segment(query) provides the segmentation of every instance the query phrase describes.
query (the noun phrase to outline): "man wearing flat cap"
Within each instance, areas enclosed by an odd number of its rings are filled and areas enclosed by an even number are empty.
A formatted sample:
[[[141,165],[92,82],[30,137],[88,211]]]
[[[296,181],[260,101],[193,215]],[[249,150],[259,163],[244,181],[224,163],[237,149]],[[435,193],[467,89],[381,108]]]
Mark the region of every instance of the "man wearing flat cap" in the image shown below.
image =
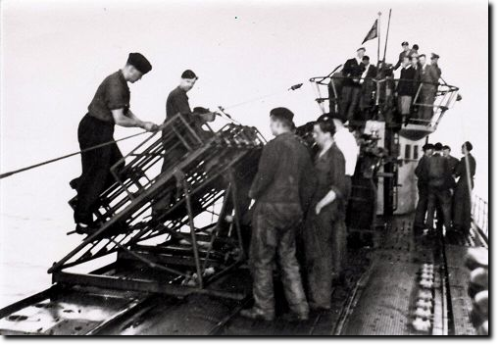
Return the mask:
[[[150,63],[141,53],[130,53],[127,62],[123,68],[105,78],[98,88],[88,107],[88,112],[80,122],[78,130],[78,139],[81,150],[114,140],[113,135],[115,125],[126,127],[136,127],[151,131],[157,130],[157,125],[151,122],[143,121],[136,116],[130,109],[130,91],[127,83],[134,83],[139,80],[153,68]],[[120,161],[123,157],[116,143],[82,153],[82,175],[70,183],[77,191],[77,201],[74,215],[77,233],[92,233],[95,229],[92,208],[101,193],[114,182],[110,169],[114,164]]]
[[[420,160],[415,170],[415,174],[417,178],[418,196],[418,201],[415,214],[414,227],[414,231],[419,234],[425,227],[425,218],[427,210],[428,202],[428,163],[431,158],[433,154],[434,148],[434,144],[427,143],[422,147],[424,154]]]
[[[399,54],[399,58],[398,61],[394,67],[394,70],[396,70],[400,67],[403,62],[403,59],[406,57],[410,57],[411,50],[407,41],[405,41],[401,43],[403,51]]]
[[[287,315],[291,320],[300,321],[308,320],[309,308],[304,292],[298,263],[296,257],[296,227],[302,219],[305,212],[303,208],[305,198],[303,191],[309,192],[313,189],[314,173],[310,155],[307,149],[296,137],[293,133],[293,113],[287,108],[276,108],[270,111],[270,128],[275,138],[269,142],[264,148],[259,162],[258,169],[249,193],[250,197],[255,200],[252,222],[252,234],[250,254],[250,260],[253,278],[253,286],[254,306],[241,312],[242,316],[253,319],[259,319],[270,321],[275,318],[275,302],[273,280],[273,268],[278,257],[284,291],[291,313]]]
[[[347,60],[344,65],[342,70],[342,74],[344,78],[339,109],[344,121],[349,121],[353,120],[354,115],[359,105],[361,93],[361,85],[360,80],[365,68],[362,63],[366,50],[366,49],[362,47],[357,50],[357,57]]]

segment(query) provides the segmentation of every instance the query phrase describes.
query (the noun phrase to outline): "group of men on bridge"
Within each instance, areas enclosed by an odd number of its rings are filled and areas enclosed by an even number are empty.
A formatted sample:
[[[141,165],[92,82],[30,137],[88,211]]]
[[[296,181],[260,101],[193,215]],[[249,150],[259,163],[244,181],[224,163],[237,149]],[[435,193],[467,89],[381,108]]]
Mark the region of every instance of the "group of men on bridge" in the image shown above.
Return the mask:
[[[432,63],[428,64],[426,55],[418,53],[419,47],[415,44],[411,49],[407,41],[402,43],[403,51],[399,54],[399,58],[394,67],[384,61],[379,61],[378,66],[371,65],[369,57],[365,55],[366,49],[362,47],[357,50],[357,57],[345,61],[341,74],[342,87],[339,102],[339,111],[342,117],[352,122],[369,120],[373,117],[372,110],[381,103],[385,103],[393,94],[397,96],[397,110],[405,123],[410,119],[415,120],[418,124],[428,125],[432,117],[434,104],[439,80],[442,72],[438,65],[439,55],[432,53],[430,59]],[[394,81],[394,71],[401,67],[400,77],[396,85]],[[419,109],[414,111],[414,102]],[[336,82],[333,77],[332,83]]]

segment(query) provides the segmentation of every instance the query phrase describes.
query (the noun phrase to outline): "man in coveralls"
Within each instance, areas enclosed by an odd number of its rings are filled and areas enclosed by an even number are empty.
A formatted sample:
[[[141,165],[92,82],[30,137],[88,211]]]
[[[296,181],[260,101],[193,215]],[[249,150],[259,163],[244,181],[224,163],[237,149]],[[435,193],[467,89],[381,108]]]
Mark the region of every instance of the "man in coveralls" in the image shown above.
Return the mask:
[[[442,213],[444,225],[447,232],[452,231],[451,222],[451,210],[452,190],[455,186],[455,182],[453,178],[448,160],[441,155],[443,147],[442,143],[436,143],[434,146],[434,153],[428,162],[428,186],[429,190],[427,211],[427,225],[430,231],[434,234],[434,217],[435,211],[439,208]]]
[[[253,182],[249,195],[255,202],[252,224],[252,234],[250,254],[250,259],[253,277],[253,285],[254,307],[241,311],[241,315],[252,319],[273,320],[275,316],[275,304],[273,280],[273,269],[277,256],[285,294],[291,312],[285,316],[290,321],[297,321],[308,320],[309,310],[302,284],[298,263],[296,257],[296,229],[303,216],[303,195],[302,190],[314,176],[311,159],[307,149],[293,134],[293,113],[285,108],[275,108],[270,113],[270,127],[275,138],[264,147],[260,160],[257,174]]]
[[[88,108],[88,112],[81,121],[78,128],[78,139],[81,150],[114,140],[113,136],[115,124],[125,127],[139,127],[151,132],[157,130],[157,125],[151,122],[141,121],[130,109],[130,92],[127,83],[134,83],[142,78],[142,76],[150,71],[152,67],[148,60],[140,53],[130,53],[126,64],[123,68],[107,77],[100,85]],[[74,219],[76,223],[76,233],[91,233],[97,230],[93,222],[92,208],[101,193],[114,182],[110,169],[113,165],[123,158],[117,144],[113,143],[87,152],[82,152],[82,175],[70,183],[77,191],[77,202],[75,206]]]
[[[309,305],[312,310],[329,310],[331,306],[332,284],[334,276],[339,276],[343,270],[342,263],[346,255],[346,226],[345,221],[348,192],[348,182],[346,178],[346,162],[343,154],[334,141],[335,127],[334,122],[330,115],[326,114],[319,117],[314,126],[313,136],[320,149],[315,159],[315,168],[317,179],[316,193],[313,198],[312,206],[307,216],[304,238],[309,290]]]

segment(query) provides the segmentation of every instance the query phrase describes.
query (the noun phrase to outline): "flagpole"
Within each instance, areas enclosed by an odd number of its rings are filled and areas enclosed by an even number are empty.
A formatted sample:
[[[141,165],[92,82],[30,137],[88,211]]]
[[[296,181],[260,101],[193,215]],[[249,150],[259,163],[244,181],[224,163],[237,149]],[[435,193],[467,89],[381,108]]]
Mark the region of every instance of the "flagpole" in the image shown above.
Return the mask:
[[[392,8],[391,10],[390,8],[389,13],[388,24],[387,28],[386,39],[384,50],[384,54],[383,59],[385,63],[386,60],[386,55],[388,42],[388,38],[390,29],[390,24]]]
[[[382,13],[380,11],[378,14],[377,32],[378,43],[377,56],[377,64],[379,67],[380,57],[380,52],[381,38],[380,27],[381,21],[381,17]]]

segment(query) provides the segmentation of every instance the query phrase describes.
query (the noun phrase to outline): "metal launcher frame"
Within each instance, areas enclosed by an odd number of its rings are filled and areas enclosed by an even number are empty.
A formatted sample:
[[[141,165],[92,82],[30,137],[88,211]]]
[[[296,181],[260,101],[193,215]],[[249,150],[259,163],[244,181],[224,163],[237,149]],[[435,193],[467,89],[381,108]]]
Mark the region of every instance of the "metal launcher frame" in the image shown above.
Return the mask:
[[[227,124],[215,133],[207,124],[200,127],[179,113],[165,123],[162,136],[154,141],[155,134],[150,136],[113,167],[112,171],[117,182],[101,194],[94,211],[95,216],[102,225],[98,231],[88,236],[74,249],[49,269],[54,282],[71,285],[88,285],[106,288],[182,294],[203,290],[224,273],[245,261],[240,219],[241,206],[239,202],[245,196],[237,194],[237,187],[245,182],[250,181],[256,172],[259,156],[265,140],[255,128],[232,124]],[[88,274],[71,273],[66,270],[103,257],[117,252],[117,262]],[[212,218],[208,226],[196,227],[196,217],[202,213]],[[160,168],[164,159],[171,164],[162,173]]]

